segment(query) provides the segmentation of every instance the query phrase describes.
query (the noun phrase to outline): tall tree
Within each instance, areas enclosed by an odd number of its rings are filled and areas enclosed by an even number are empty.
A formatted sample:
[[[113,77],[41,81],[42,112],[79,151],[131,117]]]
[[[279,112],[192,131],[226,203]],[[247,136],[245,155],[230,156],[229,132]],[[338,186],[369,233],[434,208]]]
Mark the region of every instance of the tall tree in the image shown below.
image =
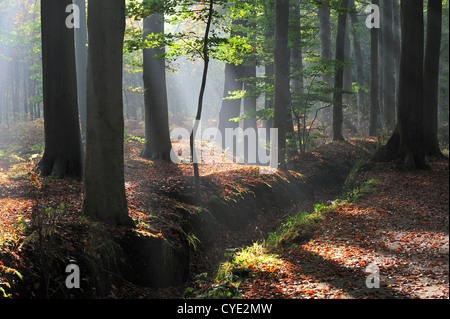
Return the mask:
[[[190,136],[190,140],[191,156],[193,160],[194,177],[195,187],[196,201],[200,203],[202,192],[201,194],[200,175],[198,165],[198,158],[196,158],[195,141],[202,113],[204,96],[205,91],[208,72],[209,62],[210,61],[209,54],[209,39],[212,20],[214,13],[214,0],[210,0],[208,6],[208,10],[206,26],[205,33],[203,38],[202,59],[203,57],[204,66],[202,76],[202,80],[199,94],[197,110],[194,126]]]
[[[371,36],[371,40],[370,77],[370,107],[369,130],[369,136],[376,136],[377,132],[379,108],[380,108],[379,97],[379,72],[378,63],[379,41],[379,28],[372,27],[370,32]],[[379,0],[372,0],[372,5],[379,6]]]
[[[88,45],[87,88],[87,122],[86,149],[84,183],[83,214],[87,216],[117,225],[129,225],[133,222],[128,213],[124,181],[124,149],[123,145],[124,133],[123,102],[122,98],[123,50],[123,44],[125,25],[125,0],[89,0],[88,5]]]
[[[364,88],[366,84],[365,82],[364,67],[363,53],[362,53],[358,31],[359,22],[355,5],[355,1],[351,0],[350,7],[351,5],[352,11],[350,14],[351,22],[351,26],[353,41],[354,51],[356,66],[356,76],[357,82],[359,87],[357,91],[358,117],[358,127],[360,124],[363,111],[364,111],[366,96]]]
[[[77,86],[78,100],[79,112],[81,127],[81,133],[84,135],[86,132],[86,80],[87,58],[87,32],[86,9],[86,0],[73,0],[73,3],[78,6],[80,15],[80,24],[79,28],[75,28],[75,43],[76,57],[77,79]]]
[[[170,161],[170,152],[172,148],[170,138],[168,114],[168,107],[166,83],[165,62],[161,57],[165,52],[164,46],[159,47],[143,49],[143,74],[144,92],[145,114],[145,131],[146,141],[141,154],[142,157],[154,160],[158,159]],[[164,20],[162,14],[155,14],[144,19],[144,41],[151,34],[164,34]]]
[[[286,117],[289,101],[290,90],[289,61],[288,36],[289,20],[289,0],[277,0],[275,3],[275,37],[274,60],[274,108],[273,127],[278,130],[278,144],[277,146],[279,166],[280,169],[285,169],[286,155]]]
[[[391,131],[395,125],[395,50],[394,36],[393,29],[392,0],[383,0],[381,8],[381,21],[382,47],[381,49],[383,53],[382,56],[381,64],[383,76],[383,81],[381,82],[382,90],[385,122],[386,127]]]
[[[374,156],[374,161],[388,161],[396,159],[402,160],[406,168],[411,169],[422,169],[427,167],[425,160],[423,140],[423,89],[424,41],[423,4],[423,0],[402,0],[401,5],[401,35],[402,39],[398,101],[397,125],[392,135],[388,141]]]
[[[442,21],[442,0],[429,0],[427,14],[427,31],[424,66],[424,110],[423,114],[424,124],[424,138],[425,156],[443,157],[443,155],[440,150],[437,136],[438,116],[438,96],[439,74],[440,51],[441,45]]]
[[[226,99],[230,96],[230,92],[242,90],[243,86],[243,82],[238,80],[244,78],[245,74],[245,65],[235,63],[230,61],[225,64],[225,77],[223,95],[223,99],[219,115],[218,131],[222,134],[220,134],[221,140],[219,142],[222,147],[225,147],[225,129],[234,129],[238,127],[239,123],[234,121],[229,121],[231,119],[239,117],[241,109],[241,99]],[[234,31],[235,27],[242,25],[243,21],[239,20],[233,20],[231,28],[231,37],[239,36],[243,37],[242,31]],[[236,150],[235,146],[232,150]]]
[[[337,61],[337,67],[334,84],[334,89],[333,98],[334,102],[333,111],[333,141],[345,140],[342,133],[343,119],[343,95],[342,91],[343,87],[344,69],[343,65],[345,57],[344,54],[346,23],[347,25],[347,16],[348,0],[343,0],[338,8],[339,13],[338,20],[338,26],[336,40],[336,52],[335,57]]]
[[[65,8],[71,4],[71,0],[42,0],[41,6],[42,50],[43,84],[44,113],[45,149],[43,157],[38,166],[42,175],[47,176],[64,177],[69,176],[82,177],[82,169],[81,144],[78,113],[75,58],[74,37],[74,30],[66,26]]]
[[[322,5],[318,7],[319,26],[320,32],[321,52],[321,56],[322,60],[327,61],[332,60],[333,56],[331,45],[331,37],[330,14],[330,9],[327,5]],[[333,77],[326,72],[322,72],[322,81],[325,82],[324,86],[331,89],[333,86]],[[322,114],[323,121],[331,124],[331,119],[330,112],[329,108],[324,108]],[[323,108],[325,105],[322,105]]]

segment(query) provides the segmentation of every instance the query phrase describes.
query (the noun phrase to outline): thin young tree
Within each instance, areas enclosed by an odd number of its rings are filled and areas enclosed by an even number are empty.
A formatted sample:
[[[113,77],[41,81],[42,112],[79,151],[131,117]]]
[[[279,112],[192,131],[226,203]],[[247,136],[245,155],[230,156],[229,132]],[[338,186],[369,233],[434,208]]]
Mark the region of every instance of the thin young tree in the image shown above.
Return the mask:
[[[88,5],[88,55],[87,78],[87,124],[85,168],[84,179],[83,215],[115,225],[132,225],[133,221],[128,215],[127,204],[124,181],[124,126],[122,93],[123,55],[123,45],[125,25],[125,0],[89,0]]]
[[[200,176],[198,164],[198,159],[196,158],[195,143],[195,139],[198,129],[201,118],[203,106],[203,101],[206,85],[209,63],[209,35],[211,27],[212,20],[214,12],[214,0],[210,0],[208,6],[208,15],[205,32],[203,40],[203,45],[202,56],[204,63],[201,86],[199,94],[197,112],[193,129],[190,136],[190,140],[191,156],[193,160],[194,176],[195,187],[196,201],[199,202],[201,201],[202,192],[201,191]]]
[[[66,7],[71,4],[72,0],[42,0],[41,6],[42,52],[43,84],[44,120],[45,142],[45,151],[42,159],[37,166],[42,175],[62,178],[67,176],[82,177],[82,170],[81,141],[79,123],[77,97],[76,69],[75,62],[74,29],[66,26]]]

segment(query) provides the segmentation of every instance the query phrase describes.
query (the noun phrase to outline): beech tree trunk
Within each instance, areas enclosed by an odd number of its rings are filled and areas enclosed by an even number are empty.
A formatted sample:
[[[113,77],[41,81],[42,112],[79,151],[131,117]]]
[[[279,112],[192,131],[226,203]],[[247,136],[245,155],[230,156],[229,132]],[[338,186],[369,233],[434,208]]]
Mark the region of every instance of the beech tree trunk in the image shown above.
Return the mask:
[[[278,151],[279,169],[285,169],[286,155],[286,116],[288,108],[290,91],[289,60],[288,38],[289,0],[277,0],[275,4],[275,37],[274,60],[274,72],[275,76],[274,81],[274,110],[273,127],[278,130],[278,149],[276,150],[272,148],[271,151]]]
[[[378,62],[379,40],[379,28],[372,28],[370,32],[371,34],[371,47],[370,76],[370,107],[369,130],[369,136],[376,136],[378,123],[380,105],[379,100],[379,75]],[[372,4],[379,5],[379,0],[372,0]]]
[[[343,95],[342,91],[343,87],[344,72],[344,68],[338,65],[335,77],[333,98],[334,102],[333,111],[333,141],[345,140],[342,133],[343,121]],[[338,63],[344,62],[345,56],[344,57],[345,36],[347,17],[347,12],[340,12],[338,18],[338,27],[336,41],[336,52],[335,57]],[[345,9],[348,8],[348,0],[343,0],[341,4],[341,9]]]
[[[73,2],[69,0],[43,0],[41,4],[42,52],[43,82],[44,121],[45,141],[45,151],[42,159],[38,165],[38,169],[43,176],[53,176],[59,178],[68,177],[82,177],[82,171],[81,140],[80,133],[78,111],[75,57],[74,36],[74,30],[66,27],[66,21],[65,8]]]
[[[385,146],[382,147],[374,156],[374,161],[389,161],[397,159],[402,160],[406,169],[420,169],[427,168],[424,152],[423,127],[423,99],[424,83],[423,79],[424,51],[423,0],[402,0],[401,5],[401,34],[402,38],[398,102],[398,107],[397,124],[394,132]]]
[[[75,29],[75,43],[76,57],[77,79],[77,88],[78,98],[79,114],[81,126],[81,133],[83,136],[86,132],[86,80],[87,58],[87,32],[86,9],[86,5],[85,0],[74,0],[73,3],[79,6],[80,12],[80,28]]]
[[[324,60],[331,60],[333,57],[331,46],[331,37],[330,14],[330,8],[326,6],[318,7],[318,13],[320,30],[321,50],[321,58]],[[324,72],[322,75],[322,80],[326,83],[324,86],[331,89],[333,86],[333,77],[328,74]],[[331,123],[331,113],[330,108],[324,108],[322,112],[322,119],[324,122]],[[322,103],[322,107],[325,107],[324,103]]]
[[[165,63],[165,59],[157,59],[155,56],[164,54],[165,50],[162,46],[161,48],[152,48],[143,50],[143,74],[144,90],[145,112],[145,130],[146,142],[141,153],[142,157],[154,160],[163,160],[170,161],[170,152],[172,147],[170,139],[166,82]],[[163,15],[159,14],[144,19],[144,39],[152,33],[164,33],[164,26]]]
[[[424,110],[423,114],[424,124],[424,139],[425,155],[435,157],[443,157],[439,145],[437,136],[438,120],[438,98],[439,76],[439,71],[442,25],[442,0],[428,0],[427,34],[425,54],[424,67]]]
[[[356,12],[352,12],[350,15],[351,21],[351,26],[353,41],[354,51],[356,66],[356,76],[357,82],[360,88],[357,92],[358,114],[358,127],[360,126],[361,122],[362,115],[364,111],[366,99],[366,95],[363,88],[366,84],[364,73],[364,62],[360,42],[358,31],[358,26],[359,22],[358,17]],[[352,10],[356,10],[354,0],[352,0],[351,6]]]
[[[383,77],[382,86],[385,123],[387,129],[392,130],[395,125],[395,50],[393,29],[392,0],[383,0],[381,8],[381,14],[382,18],[381,23],[383,41],[382,39],[383,47],[382,46],[383,58],[381,62],[383,70]]]
[[[87,92],[87,125],[85,171],[84,182],[83,215],[115,225],[132,225],[133,221],[128,215],[124,181],[124,125],[122,92],[123,56],[123,42],[125,26],[125,0],[89,0],[88,28],[89,32],[88,43]]]

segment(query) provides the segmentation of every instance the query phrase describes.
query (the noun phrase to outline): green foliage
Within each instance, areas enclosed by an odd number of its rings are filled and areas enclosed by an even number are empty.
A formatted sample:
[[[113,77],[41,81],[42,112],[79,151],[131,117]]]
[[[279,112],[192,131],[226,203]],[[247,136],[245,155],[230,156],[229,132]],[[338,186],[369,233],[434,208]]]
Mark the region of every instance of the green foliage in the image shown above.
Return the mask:
[[[369,194],[375,192],[377,189],[378,184],[380,183],[378,180],[374,179],[370,179],[368,180],[363,182],[360,186],[346,191],[342,197],[342,199],[347,201],[350,202],[355,203],[363,198]]]
[[[300,213],[296,215],[287,217],[287,219],[280,227],[277,231],[270,234],[267,240],[267,244],[271,247],[275,248],[296,245],[308,240],[312,233],[315,228],[317,222],[323,219],[323,209],[326,207],[319,206],[315,206],[315,213]]]

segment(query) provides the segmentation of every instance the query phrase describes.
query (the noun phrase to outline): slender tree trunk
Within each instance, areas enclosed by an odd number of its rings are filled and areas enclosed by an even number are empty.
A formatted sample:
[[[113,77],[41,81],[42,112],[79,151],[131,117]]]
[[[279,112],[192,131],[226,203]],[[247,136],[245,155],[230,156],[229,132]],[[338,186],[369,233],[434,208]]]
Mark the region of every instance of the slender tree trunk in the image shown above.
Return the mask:
[[[195,147],[195,138],[197,133],[198,127],[201,117],[203,106],[204,93],[205,91],[209,62],[209,50],[208,46],[209,40],[209,34],[211,26],[214,10],[214,0],[209,0],[209,8],[208,19],[207,23],[204,37],[203,50],[203,56],[204,66],[202,78],[201,86],[199,94],[197,112],[194,127],[191,134],[190,139],[191,156],[193,159],[194,176],[196,200],[198,204],[201,202],[202,196],[200,180],[200,175],[198,165],[198,160],[195,155],[196,154]]]
[[[372,28],[370,32],[371,34],[371,53],[370,70],[371,68],[370,76],[371,74],[370,83],[370,107],[369,130],[369,136],[376,136],[377,132],[378,120],[378,116],[380,107],[379,102],[379,72],[378,63],[379,41],[379,28]],[[372,0],[372,4],[379,5],[379,0]]]
[[[344,53],[344,60],[347,65],[344,67],[343,86],[343,90],[348,91],[352,91],[353,89],[352,68],[351,64],[352,60],[351,55],[351,44],[350,37],[349,18],[349,14],[347,14],[345,26],[345,30]],[[349,94],[345,93],[343,96],[343,100],[347,107],[351,105],[351,101],[354,94]]]
[[[330,14],[330,8],[325,6],[318,8],[318,13],[320,29],[321,51],[321,58],[324,60],[331,60],[333,57],[331,46],[331,37]],[[322,81],[326,82],[325,88],[331,89],[333,86],[333,77],[328,74],[324,72],[322,75]],[[330,108],[324,108],[322,112],[322,119],[324,122],[331,123],[331,115]],[[325,103],[322,103],[322,107],[325,107]]]
[[[288,109],[290,88],[289,82],[289,61],[288,38],[289,3],[289,0],[277,0],[275,4],[275,37],[274,60],[274,72],[275,76],[274,83],[274,112],[273,127],[278,130],[278,153],[279,169],[285,169],[286,165],[286,114]]]
[[[256,64],[254,65],[249,65],[245,66],[245,74],[244,89],[246,93],[252,95],[245,98],[243,102],[244,109],[244,113],[256,113],[257,105],[256,97],[254,94],[253,86],[255,82],[254,80],[256,77]],[[244,139],[244,159],[246,163],[253,164],[257,164],[250,158],[249,154],[257,154],[257,143],[252,144],[249,139]],[[243,123],[243,127],[244,131],[248,129],[255,131],[256,140],[258,140],[257,129],[257,125],[256,116],[251,116],[244,119]]]
[[[356,74],[357,82],[360,87],[357,92],[358,114],[358,127],[360,126],[361,122],[362,115],[364,111],[366,100],[366,95],[364,89],[365,85],[364,66],[364,61],[359,38],[358,29],[359,20],[356,12],[352,12],[350,15],[354,50],[356,66]],[[356,11],[354,0],[352,0],[351,8]]]
[[[382,86],[385,121],[387,129],[393,130],[395,123],[395,64],[393,28],[392,5],[391,0],[383,0],[381,8],[382,21],[381,24],[383,41],[383,58],[382,62],[383,74],[383,79]]]
[[[145,112],[145,131],[146,141],[141,154],[142,157],[154,160],[163,160],[170,161],[170,152],[172,147],[170,139],[166,82],[165,63],[165,59],[157,59],[156,55],[162,55],[165,51],[164,47],[159,48],[147,49],[143,49],[144,67],[143,74],[144,90]],[[164,33],[164,26],[163,15],[159,14],[144,19],[144,39],[152,33]]]
[[[244,78],[245,70],[245,65],[236,65],[232,63],[226,63],[225,68],[225,78],[222,105],[219,114],[219,119],[218,130],[220,133],[221,140],[217,140],[221,147],[225,149],[225,133],[226,129],[234,129],[238,127],[240,123],[229,120],[233,118],[239,117],[241,110],[241,99],[225,99],[231,95],[229,93],[243,89],[243,82],[237,80]],[[231,37],[236,36],[243,36],[243,32],[236,32],[232,30]],[[243,23],[239,20],[232,21],[232,28]],[[232,147],[235,155],[236,147]]]
[[[77,78],[77,88],[78,98],[79,114],[81,126],[81,134],[84,135],[86,134],[86,82],[87,56],[87,32],[86,9],[86,4],[85,0],[73,0],[73,3],[79,7],[80,13],[80,28],[75,29],[75,44],[76,56]]]
[[[304,114],[304,121],[306,119],[306,112],[308,107],[300,97],[304,90],[303,75],[302,39],[301,26],[301,21],[300,8],[298,3],[294,3],[291,8],[291,12],[290,37],[291,47],[290,51],[292,87],[290,114],[295,113],[297,118],[302,111]],[[288,150],[291,156],[295,156],[299,154],[299,150],[303,154],[306,146],[303,140],[296,138],[299,136],[299,132],[302,131],[302,136],[306,133],[304,129],[306,126],[306,120],[303,124],[303,130],[298,123],[298,119],[296,120],[297,124],[297,135],[293,128],[293,121],[291,117],[288,129],[292,126],[292,131],[289,137],[290,143]]]
[[[265,52],[269,57],[273,55],[274,34],[275,30],[274,20],[274,13],[273,8],[275,7],[274,0],[265,2],[264,10],[266,21],[265,42],[270,44]],[[265,61],[265,85],[266,87],[265,94],[264,109],[273,109],[273,91],[269,88],[273,87],[274,75],[274,68],[273,59],[269,58]],[[263,122],[264,127],[266,131],[266,143],[270,143],[270,130],[273,126],[273,116]]]
[[[123,63],[122,59],[125,24],[125,0],[89,0],[88,28],[89,32],[88,43],[87,92],[87,124],[83,209],[83,215],[115,225],[132,225],[133,221],[128,215],[124,181],[124,127],[122,89]]]
[[[42,175],[62,178],[67,176],[76,177],[82,177],[81,139],[80,135],[78,115],[74,40],[74,30],[66,27],[65,22],[66,18],[65,13],[66,7],[71,4],[71,0],[44,0],[41,2],[42,54],[43,79],[45,150],[43,157],[38,166]]]
[[[400,12],[399,1],[395,0],[397,1],[392,1],[393,9],[392,7],[393,31],[393,44],[394,48],[393,49],[395,69],[395,101],[399,100],[398,99],[398,85],[399,79],[400,57],[401,54],[400,49],[401,42],[400,29]],[[397,104],[395,110],[395,116],[397,113]]]
[[[425,54],[424,67],[424,111],[423,113],[424,133],[425,156],[444,157],[440,150],[437,136],[438,120],[438,100],[439,70],[442,26],[442,0],[428,0],[427,34]]]
[[[335,91],[333,95],[334,104],[333,111],[333,141],[337,141],[344,140],[342,133],[343,119],[343,95],[342,91],[343,87],[344,69],[342,66],[338,66],[336,72],[334,88]],[[347,12],[340,12],[338,18],[338,26],[336,42],[336,52],[335,56],[338,63],[343,63],[345,58],[344,53],[345,37],[345,33],[347,18]],[[344,9],[348,8],[348,0],[343,0],[341,4],[341,8]]]

